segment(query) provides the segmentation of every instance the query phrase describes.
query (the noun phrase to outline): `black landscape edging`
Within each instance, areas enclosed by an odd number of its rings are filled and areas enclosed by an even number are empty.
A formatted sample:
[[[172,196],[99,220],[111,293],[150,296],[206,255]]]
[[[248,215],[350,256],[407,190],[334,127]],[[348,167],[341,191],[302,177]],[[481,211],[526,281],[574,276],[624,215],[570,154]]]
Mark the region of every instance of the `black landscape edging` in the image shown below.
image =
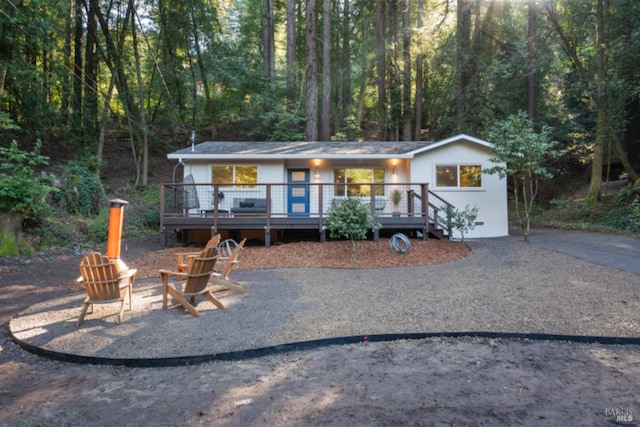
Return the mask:
[[[85,356],[62,353],[41,348],[22,341],[11,333],[11,338],[24,349],[34,354],[55,360],[80,364],[108,365],[145,368],[156,367],[170,367],[194,365],[214,361],[236,361],[269,356],[291,352],[312,350],[330,346],[361,343],[386,342],[405,340],[416,340],[432,338],[464,338],[469,337],[499,339],[542,341],[558,341],[607,345],[640,345],[640,338],[549,334],[542,334],[487,332],[437,332],[435,333],[405,333],[361,335],[313,340],[252,349],[205,355],[159,358],[114,358]]]

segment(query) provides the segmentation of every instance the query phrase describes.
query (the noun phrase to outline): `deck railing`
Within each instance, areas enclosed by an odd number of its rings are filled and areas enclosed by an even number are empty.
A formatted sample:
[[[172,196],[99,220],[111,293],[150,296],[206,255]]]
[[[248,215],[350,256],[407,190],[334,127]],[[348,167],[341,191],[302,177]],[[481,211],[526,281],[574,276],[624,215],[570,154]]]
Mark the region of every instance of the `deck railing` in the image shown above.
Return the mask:
[[[428,190],[428,184],[347,184],[330,184],[320,183],[298,184],[260,184],[250,185],[184,184],[161,184],[161,216],[198,216],[216,212],[242,214],[243,210],[247,213],[254,215],[261,213],[266,214],[268,209],[270,215],[276,217],[297,215],[319,216],[327,213],[333,201],[351,197],[355,197],[370,205],[373,213],[379,216],[417,216],[422,215],[429,203],[429,195],[435,196],[443,205],[448,203]],[[394,206],[392,202],[392,193],[395,189],[403,194],[398,205]],[[265,201],[264,210],[255,200]]]
[[[233,223],[248,224],[250,219],[264,218],[265,229],[272,227],[271,220],[294,227],[297,219],[301,222],[305,218],[321,227],[333,203],[338,202],[347,197],[356,197],[369,205],[372,212],[380,223],[402,224],[402,217],[408,223],[415,224],[420,222],[422,228],[428,229],[430,224],[445,229],[447,208],[450,204],[430,190],[427,183],[401,183],[385,184],[357,183],[341,184],[312,182],[301,184],[266,183],[238,185],[202,184],[198,183],[161,184],[161,228],[165,223],[179,224],[182,217],[186,222],[200,218],[209,218],[213,229],[217,229],[220,222],[228,226]],[[401,195],[399,203],[394,206],[392,196],[396,189]]]

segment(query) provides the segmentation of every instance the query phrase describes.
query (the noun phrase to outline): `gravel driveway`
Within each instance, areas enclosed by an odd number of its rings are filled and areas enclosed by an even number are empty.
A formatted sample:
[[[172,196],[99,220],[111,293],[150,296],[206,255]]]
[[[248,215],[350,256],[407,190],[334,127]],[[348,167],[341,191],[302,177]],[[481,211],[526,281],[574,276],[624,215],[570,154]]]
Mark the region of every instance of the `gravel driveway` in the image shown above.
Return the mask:
[[[437,338],[351,344],[280,353],[247,360],[223,361],[164,368],[129,368],[59,362],[27,353],[4,334],[0,338],[0,426],[75,426],[110,427],[116,425],[193,426],[447,426],[479,426],[636,425],[640,407],[640,345],[589,344],[556,340],[481,338]],[[247,284],[248,293],[223,297],[229,308],[218,312],[201,303],[202,316],[186,340],[175,321],[193,321],[180,308],[158,309],[153,284],[148,282],[150,312],[140,318],[128,317],[122,326],[149,327],[152,314],[158,325],[126,341],[115,326],[96,334],[110,355],[129,347],[159,348],[151,332],[163,332],[162,341],[179,353],[182,347],[207,351],[267,345],[320,337],[405,331],[510,331],[638,337],[640,276],[625,269],[634,267],[637,261],[615,268],[594,264],[563,253],[563,247],[542,248],[545,240],[586,248],[589,241],[614,241],[605,256],[620,259],[613,251],[637,250],[640,242],[609,236],[553,232],[553,237],[534,232],[531,245],[516,237],[469,242],[474,252],[467,258],[453,263],[412,268],[372,270],[285,269],[264,271],[236,271],[236,278]],[[0,318],[11,319],[31,302],[79,298],[41,284],[47,278],[37,274],[28,282],[0,270],[3,292],[0,296]],[[81,330],[88,331],[113,318],[106,314],[97,321],[87,321]],[[67,325],[57,339],[76,332],[72,325]],[[78,262],[61,255],[56,262],[73,265]],[[202,343],[209,337],[216,338],[216,349]],[[55,271],[56,261],[39,263]],[[96,355],[105,350],[86,346]],[[49,332],[43,327],[33,336]]]

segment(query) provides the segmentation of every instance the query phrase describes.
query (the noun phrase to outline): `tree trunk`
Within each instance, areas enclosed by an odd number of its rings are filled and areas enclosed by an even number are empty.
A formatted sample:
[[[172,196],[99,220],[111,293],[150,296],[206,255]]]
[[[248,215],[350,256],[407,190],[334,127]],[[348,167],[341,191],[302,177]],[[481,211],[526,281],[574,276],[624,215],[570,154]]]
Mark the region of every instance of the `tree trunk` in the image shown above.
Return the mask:
[[[316,4],[315,0],[308,0],[306,6],[306,47],[307,49],[306,56],[306,123],[305,133],[307,141],[317,141],[318,133],[318,99],[317,76],[317,25]]]
[[[418,10],[417,13],[417,31],[419,35],[417,38],[416,74],[415,79],[416,83],[414,108],[415,116],[415,123],[414,140],[418,141],[421,140],[423,105],[423,63],[422,40],[421,32],[423,25],[422,12],[423,14],[423,4],[424,0],[418,0],[417,5]]]
[[[97,176],[100,177],[101,173],[101,168],[103,157],[105,137],[109,114],[110,104],[115,84],[115,76],[112,74],[108,90],[104,97],[104,102],[102,112],[98,137],[97,156],[99,161],[98,165]]]
[[[377,0],[376,5],[376,26],[377,72],[378,104],[378,116],[380,133],[379,140],[387,140],[387,100],[385,79],[386,75],[385,60],[385,18],[384,20],[385,13],[384,0]]]
[[[393,141],[400,141],[400,129],[402,109],[401,77],[399,61],[399,55],[400,35],[398,19],[398,0],[390,0],[388,13],[389,21],[387,35],[387,39],[391,40],[392,47],[389,57],[388,81],[389,91],[389,104],[390,109],[389,114],[389,139]]]
[[[84,89],[85,93],[83,105],[83,126],[85,131],[90,138],[96,137],[97,116],[98,90],[97,82],[98,76],[98,52],[97,21],[95,7],[97,6],[94,1],[89,4],[89,11],[87,17],[87,32],[85,52],[85,68]]]
[[[529,66],[527,88],[527,103],[528,117],[530,121],[535,122],[536,91],[537,87],[536,79],[537,65],[537,11],[536,0],[529,0],[528,5],[528,40]]]
[[[139,120],[139,125],[138,125],[142,135],[142,156],[141,160],[142,164],[142,185],[146,187],[148,183],[148,169],[149,161],[148,136],[149,132],[147,126],[145,110],[144,93],[144,86],[142,76],[142,72],[138,44],[137,34],[135,22],[135,11],[131,16],[131,31],[134,56],[135,60],[136,74],[138,86]],[[133,4],[134,0],[130,0],[130,6],[132,10],[136,10]]]
[[[607,75],[607,56],[609,0],[597,0],[596,15],[596,45],[597,52],[596,103],[597,109],[596,138],[592,163],[591,177],[588,192],[586,198],[587,203],[595,204],[599,201],[605,148],[608,140],[607,99],[606,83]]]
[[[457,83],[457,126],[459,132],[464,132],[468,127],[468,115],[470,107],[469,102],[469,93],[471,80],[470,76],[471,64],[471,0],[458,0],[457,7],[457,32],[456,41]]]
[[[286,29],[286,37],[287,43],[286,47],[287,81],[287,95],[290,111],[295,111],[297,90],[296,89],[297,76],[296,67],[296,0],[287,0],[286,5],[286,14],[287,18]]]
[[[411,45],[410,12],[410,8],[412,0],[405,0],[403,5],[404,9],[403,18],[403,60],[404,64],[403,77],[403,104],[402,108],[403,126],[403,140],[408,141],[412,140],[412,125],[411,121],[412,117],[411,110],[411,58],[410,51]]]
[[[20,248],[26,246],[26,244],[22,236],[22,225],[24,218],[24,214],[12,212],[0,212],[0,257],[9,256],[14,257],[20,255]]]
[[[322,81],[322,112],[320,140],[327,141],[330,139],[331,124],[330,122],[331,80],[331,0],[323,0],[323,46]]]
[[[214,140],[217,136],[218,131],[213,102],[211,98],[211,93],[208,81],[207,72],[205,65],[205,61],[202,54],[202,50],[200,46],[200,38],[199,36],[200,32],[198,28],[198,19],[196,19],[196,15],[197,11],[191,8],[191,20],[192,32],[194,40],[194,44],[200,77],[203,86],[203,90],[205,97],[205,107],[210,126],[210,135]],[[197,82],[194,81],[194,87]]]
[[[350,115],[352,91],[351,86],[351,44],[350,11],[350,1],[345,1],[343,11],[342,49],[342,55],[341,68],[342,80],[341,78],[342,88],[341,99],[342,105],[341,124],[344,125],[344,119]],[[364,75],[364,70],[362,74]]]
[[[263,39],[264,61],[264,71],[265,75],[269,81],[273,82],[275,71],[275,48],[274,37],[273,8],[273,0],[263,0]]]
[[[75,6],[74,50],[73,81],[72,115],[73,127],[77,129],[82,129],[82,107],[83,79],[82,72],[83,68],[82,61],[83,63],[82,52],[84,31],[83,24],[83,15],[82,2],[77,0]]]

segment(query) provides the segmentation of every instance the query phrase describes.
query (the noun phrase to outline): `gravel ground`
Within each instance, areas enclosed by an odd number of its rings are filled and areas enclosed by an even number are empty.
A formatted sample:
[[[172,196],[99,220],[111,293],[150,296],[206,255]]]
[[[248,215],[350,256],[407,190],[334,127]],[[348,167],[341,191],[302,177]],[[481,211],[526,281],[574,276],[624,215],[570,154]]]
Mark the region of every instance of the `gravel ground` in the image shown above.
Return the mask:
[[[18,339],[46,350],[83,356],[116,358],[177,357],[220,353],[279,345],[287,343],[343,336],[402,333],[479,331],[625,337],[640,337],[640,276],[629,272],[611,269],[540,248],[514,237],[467,242],[472,249],[471,255],[454,262],[422,266],[378,269],[345,269],[291,268],[233,271],[233,278],[246,285],[247,293],[220,296],[227,309],[221,311],[205,300],[199,303],[200,318],[193,318],[179,306],[161,310],[161,289],[158,279],[136,280],[134,295],[134,311],[126,312],[123,324],[116,327],[113,307],[99,306],[80,329],[74,325],[83,296],[80,292],[34,305],[12,319],[10,329]]]
[[[0,426],[74,426],[109,427],[119,425],[190,426],[449,426],[479,426],[638,425],[640,394],[640,345],[587,344],[578,342],[466,337],[363,343],[313,348],[248,359],[159,368],[131,368],[58,362],[26,352],[8,337],[9,319],[38,315],[35,302],[56,301],[42,310],[50,314],[73,304],[68,315],[29,330],[23,320],[20,333],[31,336],[30,340],[49,333],[49,328],[61,327],[54,340],[70,347],[82,294],[64,283],[76,277],[79,254],[62,253],[3,263],[0,259],[0,318],[5,333],[0,335]],[[186,348],[217,352],[238,342],[244,348],[309,337],[401,330],[439,331],[476,330],[602,334],[638,337],[638,295],[640,276],[624,270],[636,264],[612,268],[591,263],[616,258],[619,251],[639,251],[638,239],[621,241],[619,236],[548,232],[534,236],[533,241],[562,242],[562,248],[541,249],[516,237],[469,242],[473,254],[454,262],[427,266],[375,269],[282,268],[275,270],[234,271],[234,277],[245,284],[249,292],[221,297],[228,307],[223,312],[201,303],[202,318],[194,319],[177,306],[163,312],[158,306],[159,284],[150,277],[136,282],[135,311],[126,313],[124,324],[117,326],[110,310],[94,312],[80,330],[97,340],[75,343],[101,355],[147,346],[147,355],[167,345],[178,353]],[[156,250],[156,241],[130,244],[127,261]],[[580,260],[561,254],[567,249],[579,253],[584,244],[594,248],[599,241],[605,250]],[[131,339],[126,339],[121,331],[134,325]],[[209,337],[216,338],[215,346],[204,346]]]

